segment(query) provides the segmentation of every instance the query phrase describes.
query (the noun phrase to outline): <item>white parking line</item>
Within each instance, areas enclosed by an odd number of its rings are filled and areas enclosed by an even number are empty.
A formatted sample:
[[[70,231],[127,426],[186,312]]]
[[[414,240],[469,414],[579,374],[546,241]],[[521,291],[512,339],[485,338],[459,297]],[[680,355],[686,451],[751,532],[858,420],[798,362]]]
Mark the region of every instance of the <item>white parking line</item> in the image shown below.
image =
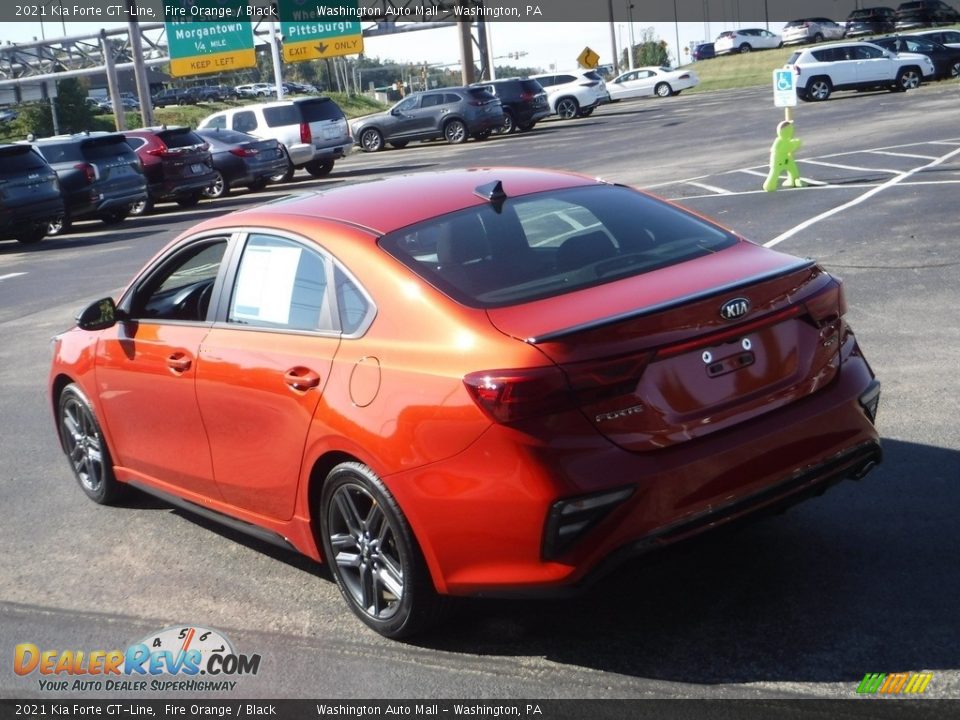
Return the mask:
[[[25,272],[17,272],[15,273],[9,273],[4,275],[0,275],[0,281],[11,278],[22,276],[28,274]]]
[[[776,245],[818,222],[859,204],[888,188],[898,184],[917,173],[929,169],[945,162],[960,154],[960,146],[924,165],[899,174],[885,182],[876,186],[854,199],[848,202],[824,212],[805,221],[782,233],[763,245],[766,247],[772,247]]]
[[[888,151],[882,150],[867,151],[874,154],[897,157],[912,158],[930,160],[936,159],[936,156]]]
[[[851,170],[863,172],[880,172],[898,175],[902,172],[897,170],[877,168],[870,168],[813,160],[802,159],[796,162],[800,162],[835,168]]]
[[[731,194],[731,192],[722,188],[702,183],[696,182],[690,182],[686,184],[692,185],[719,195],[727,195]]]

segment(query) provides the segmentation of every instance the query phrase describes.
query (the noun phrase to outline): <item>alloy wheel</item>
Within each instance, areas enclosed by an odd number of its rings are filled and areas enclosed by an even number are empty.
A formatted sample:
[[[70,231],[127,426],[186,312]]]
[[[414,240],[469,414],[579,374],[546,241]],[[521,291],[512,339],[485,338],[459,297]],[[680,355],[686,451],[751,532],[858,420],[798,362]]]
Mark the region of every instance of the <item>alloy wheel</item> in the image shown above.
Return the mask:
[[[105,480],[105,468],[102,442],[98,428],[87,407],[74,395],[65,400],[61,412],[61,424],[63,441],[67,456],[77,478],[88,493],[96,494],[100,492]]]

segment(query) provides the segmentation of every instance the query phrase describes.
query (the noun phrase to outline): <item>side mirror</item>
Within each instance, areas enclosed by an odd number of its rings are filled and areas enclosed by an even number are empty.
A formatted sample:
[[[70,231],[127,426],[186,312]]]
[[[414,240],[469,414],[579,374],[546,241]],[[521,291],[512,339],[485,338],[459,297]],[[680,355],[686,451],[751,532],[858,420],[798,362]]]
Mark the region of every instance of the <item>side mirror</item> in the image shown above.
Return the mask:
[[[401,114],[400,110],[396,108],[392,108],[390,112],[391,115],[399,117]]]
[[[95,331],[111,328],[120,318],[120,314],[112,298],[107,297],[94,302],[82,310],[76,317],[77,326],[84,330]]]

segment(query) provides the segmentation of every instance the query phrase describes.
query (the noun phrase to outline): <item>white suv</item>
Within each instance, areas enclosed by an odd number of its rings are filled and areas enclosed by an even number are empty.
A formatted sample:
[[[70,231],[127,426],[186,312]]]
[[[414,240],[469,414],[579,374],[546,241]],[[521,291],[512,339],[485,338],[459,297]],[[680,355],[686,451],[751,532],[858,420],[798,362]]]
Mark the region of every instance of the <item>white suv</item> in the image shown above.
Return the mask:
[[[330,174],[336,159],[343,158],[351,151],[353,144],[347,121],[341,109],[332,99],[325,97],[309,97],[300,99],[248,104],[215,113],[203,119],[199,124],[200,129],[228,129],[249,134],[264,139],[275,139],[284,146],[289,161],[287,171],[273,178],[275,182],[289,180],[297,168],[304,167],[314,178]]]
[[[548,103],[552,112],[563,119],[589,116],[598,105],[611,101],[601,74],[594,70],[578,70],[569,72],[534,75],[529,77],[538,81],[547,93]]]
[[[785,67],[793,69],[795,74],[798,97],[808,101],[826,101],[834,90],[885,88],[896,91],[903,91],[919,87],[924,75],[932,75],[934,71],[932,60],[924,55],[909,53],[895,54],[871,43],[865,42],[850,42],[824,45],[795,52],[789,58]]]

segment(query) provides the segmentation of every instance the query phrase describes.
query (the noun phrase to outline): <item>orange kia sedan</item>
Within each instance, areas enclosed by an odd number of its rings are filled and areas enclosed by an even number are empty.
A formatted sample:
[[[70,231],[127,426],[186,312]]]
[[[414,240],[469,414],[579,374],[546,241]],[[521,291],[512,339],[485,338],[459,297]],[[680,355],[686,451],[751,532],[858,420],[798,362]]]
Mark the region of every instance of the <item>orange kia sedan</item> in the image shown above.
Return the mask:
[[[49,389],[61,443],[82,490],[95,502],[110,503],[128,485],[329,564],[345,600],[359,618],[386,637],[409,636],[437,619],[445,596],[537,594],[584,585],[625,557],[672,543],[742,517],[792,504],[844,478],[862,478],[882,457],[874,419],[880,388],[848,324],[842,283],[813,262],[761,247],[696,215],[631,188],[562,172],[512,168],[489,168],[409,175],[303,195],[209,220],[182,234],[145,266],[118,299],[99,299],[79,314],[76,327],[56,337]]]

